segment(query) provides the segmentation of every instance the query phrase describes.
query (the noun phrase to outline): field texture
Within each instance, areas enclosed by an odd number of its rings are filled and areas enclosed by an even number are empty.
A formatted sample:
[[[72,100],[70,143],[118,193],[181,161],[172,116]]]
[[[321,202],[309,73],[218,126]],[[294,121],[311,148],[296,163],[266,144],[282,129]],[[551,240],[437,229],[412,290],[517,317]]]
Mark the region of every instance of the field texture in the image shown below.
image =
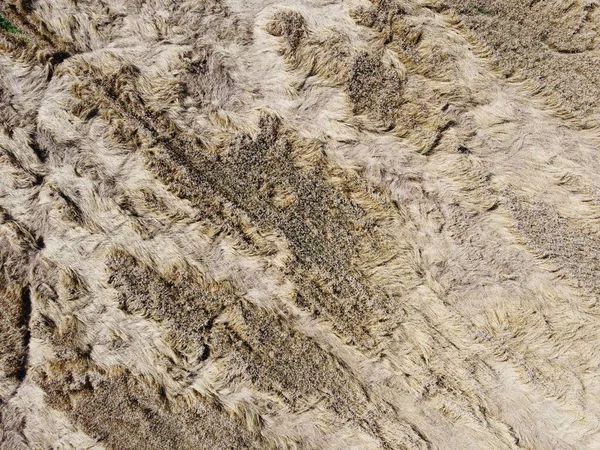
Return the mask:
[[[600,3],[595,0],[0,0],[0,449],[189,450],[287,449],[600,450]]]

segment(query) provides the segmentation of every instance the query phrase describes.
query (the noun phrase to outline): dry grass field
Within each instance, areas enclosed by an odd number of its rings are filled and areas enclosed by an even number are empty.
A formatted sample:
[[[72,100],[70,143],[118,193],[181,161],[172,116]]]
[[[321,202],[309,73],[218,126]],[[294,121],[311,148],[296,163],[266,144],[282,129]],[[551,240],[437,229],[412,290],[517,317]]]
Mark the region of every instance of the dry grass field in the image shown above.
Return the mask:
[[[0,0],[0,449],[149,450],[293,449],[600,450],[600,2],[591,0]]]

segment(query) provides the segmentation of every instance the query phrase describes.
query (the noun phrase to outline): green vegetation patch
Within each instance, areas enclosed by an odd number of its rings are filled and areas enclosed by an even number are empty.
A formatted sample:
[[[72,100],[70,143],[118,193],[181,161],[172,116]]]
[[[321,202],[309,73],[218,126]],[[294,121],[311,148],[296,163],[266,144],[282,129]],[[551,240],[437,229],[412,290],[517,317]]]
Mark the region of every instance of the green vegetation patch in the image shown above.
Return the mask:
[[[488,15],[489,13],[489,11],[485,8],[481,6],[478,6],[473,9],[473,13],[477,15]]]
[[[14,25],[3,16],[0,13],[0,31],[3,31],[11,33],[21,33],[21,31]]]

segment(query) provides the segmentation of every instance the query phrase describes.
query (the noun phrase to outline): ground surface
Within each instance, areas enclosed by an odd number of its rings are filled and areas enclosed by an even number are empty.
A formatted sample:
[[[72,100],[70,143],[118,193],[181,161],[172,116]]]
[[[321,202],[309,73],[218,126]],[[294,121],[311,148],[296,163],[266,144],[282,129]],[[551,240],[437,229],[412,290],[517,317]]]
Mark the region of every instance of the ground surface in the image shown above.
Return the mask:
[[[538,0],[342,1],[177,0],[4,0],[0,5],[0,366],[0,449],[596,449],[600,448],[600,255],[599,4],[595,1]]]

